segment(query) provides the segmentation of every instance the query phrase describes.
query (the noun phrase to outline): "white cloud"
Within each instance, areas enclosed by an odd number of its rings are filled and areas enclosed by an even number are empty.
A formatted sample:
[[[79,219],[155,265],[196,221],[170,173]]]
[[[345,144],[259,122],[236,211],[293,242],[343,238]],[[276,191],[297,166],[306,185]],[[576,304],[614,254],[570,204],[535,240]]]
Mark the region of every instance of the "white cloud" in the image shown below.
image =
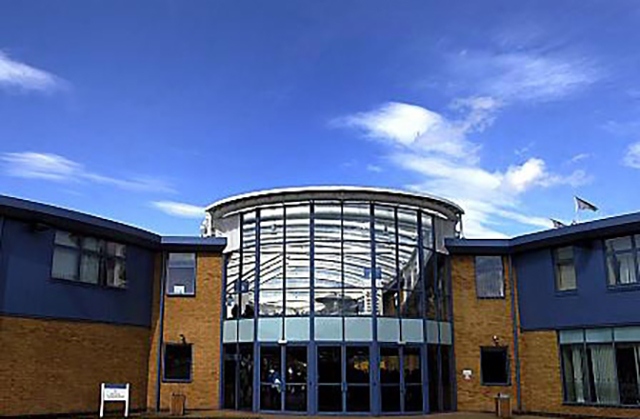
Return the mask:
[[[392,140],[388,151],[391,162],[402,168],[416,173],[424,179],[420,182],[409,186],[412,190],[428,192],[451,199],[465,208],[466,214],[464,221],[465,234],[469,237],[504,237],[498,228],[508,220],[538,228],[548,228],[552,226],[548,219],[521,213],[518,209],[523,194],[534,189],[563,185],[579,186],[591,180],[584,171],[577,170],[567,175],[562,175],[549,171],[546,162],[540,158],[533,157],[502,170],[490,170],[480,165],[480,146],[467,138],[472,133],[481,131],[490,126],[500,102],[485,98],[472,98],[454,101],[452,109],[458,113],[455,119],[418,106],[396,103],[386,104],[371,112],[357,114],[357,118],[348,117],[343,119],[354,122],[348,125],[362,130],[367,137],[379,137],[384,133],[397,133],[404,123],[401,110],[408,106],[412,109],[406,115],[409,125],[415,121],[414,115],[428,115],[432,125],[427,127],[425,132],[410,142],[385,134],[387,140]],[[434,122],[439,126],[437,130],[432,129]],[[378,127],[385,127],[384,132]]]
[[[366,166],[366,170],[372,172],[376,173],[380,173],[383,172],[383,168],[377,165],[369,164]]]
[[[630,145],[627,149],[625,154],[623,158],[623,164],[626,166],[637,169],[640,169],[640,142],[637,142]]]
[[[205,208],[189,204],[179,202],[171,201],[155,201],[150,203],[156,208],[167,214],[174,216],[185,218],[191,218],[200,219],[204,218],[205,212]]]
[[[12,59],[5,53],[0,50],[0,88],[14,88],[47,92],[60,88],[66,84],[62,79],[50,73]]]
[[[56,154],[32,152],[16,152],[14,153],[5,153],[0,156],[6,174],[10,176],[31,179],[38,179],[66,183],[84,182],[114,186],[121,189],[134,191],[151,192],[175,192],[169,185],[159,179],[149,178],[119,178],[107,176],[89,171],[81,164]]]
[[[578,153],[570,158],[568,161],[569,164],[574,164],[591,157],[591,154],[587,153]]]
[[[547,101],[560,99],[573,94],[595,83],[603,77],[602,72],[592,60],[584,57],[555,54],[532,51],[521,51],[523,52],[499,53],[474,52],[456,55],[451,57],[452,71],[469,85],[472,90],[507,102],[522,101]]]

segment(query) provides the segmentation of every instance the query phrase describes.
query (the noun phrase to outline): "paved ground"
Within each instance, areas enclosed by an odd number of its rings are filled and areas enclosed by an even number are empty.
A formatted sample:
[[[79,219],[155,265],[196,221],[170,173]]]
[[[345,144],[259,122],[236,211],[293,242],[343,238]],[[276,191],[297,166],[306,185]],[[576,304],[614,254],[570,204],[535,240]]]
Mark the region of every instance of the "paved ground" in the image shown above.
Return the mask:
[[[263,414],[247,412],[227,411],[201,411],[197,412],[189,412],[184,418],[199,418],[203,419],[207,418],[216,419],[226,418],[237,419],[354,419],[354,416],[305,416],[283,415]],[[434,414],[419,416],[415,415],[409,416],[393,416],[392,419],[488,419],[495,419],[496,415],[489,413],[475,413],[454,412],[450,413]],[[514,418],[521,419],[545,419],[545,417],[539,416],[531,416],[524,415],[520,416],[514,416]],[[366,419],[371,418],[366,416],[358,416],[357,419]],[[163,415],[160,417],[172,417],[167,415]],[[147,416],[151,419],[155,416]]]

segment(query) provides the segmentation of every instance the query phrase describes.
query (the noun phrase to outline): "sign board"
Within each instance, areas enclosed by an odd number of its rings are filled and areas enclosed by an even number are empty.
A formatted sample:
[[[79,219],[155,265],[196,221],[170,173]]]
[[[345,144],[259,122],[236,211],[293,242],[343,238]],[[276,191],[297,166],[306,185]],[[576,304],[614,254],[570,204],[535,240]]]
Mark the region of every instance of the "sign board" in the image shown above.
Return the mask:
[[[101,419],[104,415],[104,406],[105,402],[125,402],[125,412],[124,416],[128,417],[129,410],[130,390],[130,383],[123,384],[103,383],[101,385],[101,392],[100,415]]]
[[[174,285],[173,288],[173,294],[186,294],[186,289],[185,285]]]
[[[473,373],[471,369],[463,369],[462,372],[463,378],[468,381],[469,379],[470,381],[473,374]]]

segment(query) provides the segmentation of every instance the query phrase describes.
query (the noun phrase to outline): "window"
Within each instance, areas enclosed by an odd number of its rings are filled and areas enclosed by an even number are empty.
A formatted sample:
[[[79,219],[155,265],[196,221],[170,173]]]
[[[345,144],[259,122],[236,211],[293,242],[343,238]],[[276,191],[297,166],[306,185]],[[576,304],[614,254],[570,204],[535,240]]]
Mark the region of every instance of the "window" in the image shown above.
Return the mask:
[[[126,246],[118,243],[106,241],[92,237],[81,236],[73,233],[62,231],[55,231],[54,250],[52,265],[52,278],[62,279],[118,288],[126,288]]]
[[[166,344],[164,352],[164,373],[163,377],[164,381],[191,381],[192,349],[192,344],[181,343],[179,344]]]
[[[640,235],[621,237],[605,240],[606,255],[607,261],[608,284],[613,286],[620,285],[624,286],[638,283],[637,254],[637,246],[640,239]]]
[[[193,253],[170,253],[168,257],[167,266],[167,278],[166,282],[168,295],[195,295],[196,255]]]
[[[502,259],[501,256],[475,256],[475,263],[476,284],[477,298],[504,298],[504,285]]]
[[[640,328],[636,327],[611,328],[560,331],[561,355],[565,402],[611,405],[640,406]]]
[[[556,275],[556,289],[560,291],[576,290],[576,277],[574,264],[573,251],[573,247],[563,247],[555,250],[554,255]]]
[[[481,350],[481,376],[483,385],[510,385],[509,374],[508,348],[506,347],[483,347]]]

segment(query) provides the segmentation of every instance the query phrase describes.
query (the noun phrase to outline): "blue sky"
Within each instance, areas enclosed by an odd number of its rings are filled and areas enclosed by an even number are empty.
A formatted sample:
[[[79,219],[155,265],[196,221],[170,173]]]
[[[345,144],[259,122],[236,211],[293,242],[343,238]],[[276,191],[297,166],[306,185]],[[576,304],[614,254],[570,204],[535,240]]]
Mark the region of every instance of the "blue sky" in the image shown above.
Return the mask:
[[[466,209],[465,230],[467,237],[508,236],[550,227],[549,216],[569,223],[574,217],[573,195],[578,195],[601,207],[597,214],[580,214],[581,220],[640,210],[640,198],[632,185],[640,182],[640,7],[637,1],[461,1],[433,2],[420,0],[304,1],[26,1],[4,1],[0,15],[0,192],[92,213],[167,234],[198,234],[203,206],[230,195],[264,188],[332,184],[365,185],[424,191],[454,200]]]

